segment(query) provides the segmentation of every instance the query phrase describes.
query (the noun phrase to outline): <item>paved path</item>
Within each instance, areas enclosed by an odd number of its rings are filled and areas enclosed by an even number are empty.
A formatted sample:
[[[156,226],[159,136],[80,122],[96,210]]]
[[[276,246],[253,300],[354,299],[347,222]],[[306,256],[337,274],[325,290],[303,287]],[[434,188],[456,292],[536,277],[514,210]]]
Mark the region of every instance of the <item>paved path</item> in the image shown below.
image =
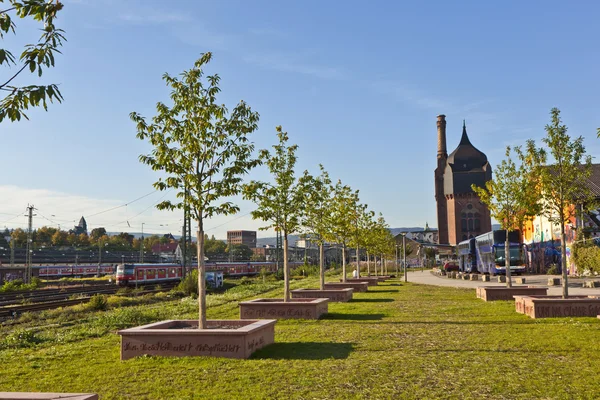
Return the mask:
[[[445,276],[441,277],[433,274],[429,271],[409,271],[408,276],[408,281],[421,284],[462,288],[475,288],[479,286],[505,286],[505,283],[498,283],[493,276],[491,282],[475,281],[471,281],[459,279],[450,279]],[[544,287],[549,287],[548,295],[562,295],[562,286],[547,286],[548,278],[560,278],[560,276],[542,275],[523,275],[527,283],[524,285],[515,284],[513,276],[513,286],[525,286],[532,285]],[[582,288],[584,279],[574,278],[569,279],[569,295],[600,295],[600,288]],[[403,280],[403,275],[399,277]]]

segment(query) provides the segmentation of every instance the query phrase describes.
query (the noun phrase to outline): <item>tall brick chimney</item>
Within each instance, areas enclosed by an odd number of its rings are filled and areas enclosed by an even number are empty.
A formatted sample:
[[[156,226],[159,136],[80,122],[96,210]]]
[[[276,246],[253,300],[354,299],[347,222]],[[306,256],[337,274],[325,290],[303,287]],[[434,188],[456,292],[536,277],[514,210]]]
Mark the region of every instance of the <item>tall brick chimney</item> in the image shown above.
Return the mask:
[[[446,124],[445,115],[442,114],[437,116],[437,123],[438,145],[437,158],[447,158],[446,135]]]

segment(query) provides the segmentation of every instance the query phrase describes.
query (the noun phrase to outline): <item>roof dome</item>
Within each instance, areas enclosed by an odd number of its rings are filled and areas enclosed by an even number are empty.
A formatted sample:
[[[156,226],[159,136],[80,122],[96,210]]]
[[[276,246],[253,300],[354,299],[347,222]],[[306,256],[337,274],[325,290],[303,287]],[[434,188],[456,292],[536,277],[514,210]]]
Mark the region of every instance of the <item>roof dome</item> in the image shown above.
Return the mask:
[[[482,171],[482,169],[488,162],[486,155],[471,144],[466,131],[466,125],[463,120],[463,130],[461,140],[457,148],[448,156],[447,163],[452,166],[453,172]]]

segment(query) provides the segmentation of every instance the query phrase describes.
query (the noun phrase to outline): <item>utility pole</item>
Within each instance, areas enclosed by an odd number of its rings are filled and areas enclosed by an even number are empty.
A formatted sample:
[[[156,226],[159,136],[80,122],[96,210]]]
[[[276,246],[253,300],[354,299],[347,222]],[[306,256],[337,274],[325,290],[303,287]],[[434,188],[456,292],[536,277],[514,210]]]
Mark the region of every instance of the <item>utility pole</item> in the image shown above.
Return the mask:
[[[101,240],[98,240],[99,252],[99,256],[97,273],[97,277],[101,276],[100,275],[100,273],[102,254],[102,245],[103,245]]]
[[[144,223],[142,223],[141,239],[140,246],[140,263],[143,263],[144,261],[144,240],[143,229]]]
[[[10,248],[11,252],[10,257],[10,266],[13,267],[14,267],[14,256],[15,244],[14,240],[10,240]]]
[[[25,216],[28,216],[28,229],[27,233],[26,256],[26,266],[25,283],[31,283],[32,267],[32,263],[33,241],[33,228],[32,230],[33,216],[34,216],[33,211],[35,209],[33,205],[28,205],[27,209],[29,213]]]

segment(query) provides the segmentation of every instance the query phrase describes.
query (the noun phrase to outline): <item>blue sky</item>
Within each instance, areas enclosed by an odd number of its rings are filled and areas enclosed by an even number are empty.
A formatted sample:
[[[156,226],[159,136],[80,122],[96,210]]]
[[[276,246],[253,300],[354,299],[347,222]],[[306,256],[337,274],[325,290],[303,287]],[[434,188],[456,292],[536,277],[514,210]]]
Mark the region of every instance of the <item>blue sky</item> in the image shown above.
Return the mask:
[[[150,193],[157,175],[137,159],[150,148],[135,137],[135,128],[128,116],[132,110],[151,118],[157,101],[168,101],[168,91],[160,78],[165,71],[175,75],[190,67],[202,52],[212,51],[214,57],[206,72],[222,76],[221,101],[231,108],[242,98],[261,114],[260,127],[253,137],[258,149],[275,143],[275,126],[280,124],[300,147],[298,169],[316,171],[321,162],[332,176],[359,190],[363,202],[384,215],[391,227],[436,225],[433,177],[436,161],[436,114],[447,115],[448,152],[457,147],[464,118],[472,143],[486,153],[493,167],[501,161],[505,146],[543,137],[551,107],[559,107],[572,136],[584,135],[588,153],[596,157],[600,149],[595,133],[600,124],[600,88],[597,20],[600,3],[589,1],[484,2],[480,1],[367,2],[349,1],[201,1],[68,0],[56,23],[66,31],[67,40],[55,68],[46,72],[40,81],[26,74],[17,83],[58,82],[66,101],[50,106],[49,112],[30,111],[30,121],[1,124],[3,178],[0,182],[0,227],[25,227],[24,209],[31,202],[39,209],[34,225],[70,226],[84,214],[91,227],[106,226],[109,231],[138,231],[167,232],[180,232],[181,215],[153,210],[163,193],[154,193],[125,207],[92,216]],[[240,200],[241,213],[236,216],[220,217],[206,223],[208,232],[224,238],[227,229],[254,229],[262,225],[248,216],[254,204]],[[19,22],[17,38],[8,38],[6,48],[36,39],[35,25]],[[251,178],[267,179],[264,169],[253,171]]]

